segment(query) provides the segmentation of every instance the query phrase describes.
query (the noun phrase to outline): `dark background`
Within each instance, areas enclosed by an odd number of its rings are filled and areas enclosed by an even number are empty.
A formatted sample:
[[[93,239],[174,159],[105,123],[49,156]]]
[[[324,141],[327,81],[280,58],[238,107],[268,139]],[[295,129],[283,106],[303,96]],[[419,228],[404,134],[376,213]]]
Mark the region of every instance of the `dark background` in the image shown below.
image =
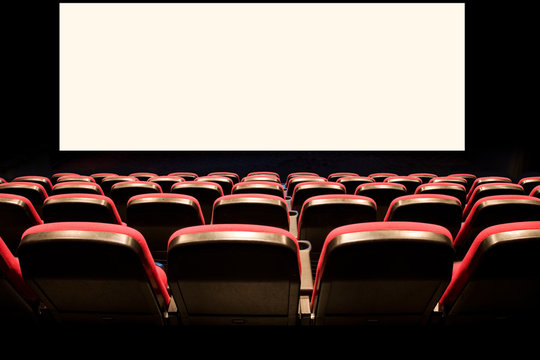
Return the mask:
[[[276,171],[283,177],[294,171],[314,171],[323,176],[339,171],[352,171],[364,176],[374,172],[394,172],[404,176],[414,172],[431,172],[442,176],[457,172],[469,172],[479,176],[494,175],[507,176],[516,181],[525,176],[540,175],[540,161],[537,154],[539,116],[537,110],[537,71],[538,57],[533,51],[538,45],[534,30],[539,32],[531,2],[515,1],[501,3],[492,1],[465,1],[466,31],[466,87],[465,91],[466,151],[416,152],[377,151],[344,152],[340,151],[266,151],[226,152],[210,151],[184,152],[140,151],[60,152],[58,147],[59,91],[59,32],[58,1],[42,1],[38,2],[12,2],[3,12],[3,99],[4,115],[1,122],[0,143],[0,176],[8,181],[18,175],[40,175],[49,176],[56,172],[67,171],[88,175],[97,172],[113,172],[123,175],[137,171],[149,171],[164,175],[174,171],[189,171],[204,175],[212,171],[233,171],[244,177],[249,171],[262,170]],[[301,134],[284,133],[283,140],[293,143]],[[369,134],[358,133],[358,143]],[[178,134],[178,141],[182,141],[182,134]]]

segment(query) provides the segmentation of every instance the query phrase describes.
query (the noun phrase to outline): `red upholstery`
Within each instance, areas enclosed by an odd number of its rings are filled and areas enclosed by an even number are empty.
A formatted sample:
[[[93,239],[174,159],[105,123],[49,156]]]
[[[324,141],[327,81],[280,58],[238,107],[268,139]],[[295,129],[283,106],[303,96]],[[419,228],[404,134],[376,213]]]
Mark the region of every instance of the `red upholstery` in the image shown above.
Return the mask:
[[[141,233],[134,229],[129,227],[115,224],[96,223],[88,222],[61,222],[57,223],[53,223],[40,225],[29,228],[23,235],[23,237],[30,234],[42,232],[71,230],[113,233],[123,234],[129,236],[138,242],[143,252],[143,265],[147,275],[151,279],[155,280],[158,288],[154,290],[163,296],[167,304],[170,300],[167,289],[166,275],[162,271],[160,267],[155,264],[152,256],[145,240]]]
[[[309,198],[309,200],[324,199],[359,199],[371,202],[372,203],[376,206],[375,202],[372,198],[364,196],[359,195],[345,194],[326,194],[324,195],[320,195],[314,196]],[[299,216],[298,218],[300,222],[303,217],[303,213],[305,207],[303,206]],[[304,206],[306,204],[307,200],[304,202]]]
[[[124,224],[120,216],[112,199],[107,196],[81,193],[74,193],[72,194],[63,194],[55,195],[48,197],[48,200],[60,199],[81,198],[96,199],[106,201],[110,205],[113,212],[113,215],[116,220],[118,224]]]
[[[386,231],[390,230],[407,231],[423,231],[439,233],[445,235],[448,239],[452,239],[450,232],[442,226],[432,224],[413,222],[402,222],[398,221],[394,222],[378,222],[371,222],[347,225],[337,228],[330,232],[326,239],[322,249],[317,268],[312,297],[311,298],[311,307],[313,310],[315,300],[317,296],[322,275],[324,271],[325,262],[321,261],[325,256],[328,245],[335,237],[348,233],[375,231]]]
[[[509,231],[514,231],[534,229],[540,229],[540,221],[527,221],[525,222],[509,223],[491,226],[480,232],[471,245],[463,261],[455,263],[451,281],[439,302],[443,305],[453,304],[467,283],[474,271],[474,266],[471,266],[477,250],[484,240],[491,235],[498,233]]]
[[[299,270],[301,275],[301,269],[300,252],[298,243],[296,237],[289,232],[280,228],[262,225],[240,224],[214,224],[210,225],[204,225],[188,227],[179,230],[173,233],[169,239],[169,243],[175,238],[183,234],[187,234],[207,232],[224,232],[228,231],[239,232],[253,232],[274,233],[286,236],[293,240],[296,244],[297,249]]]
[[[10,199],[22,201],[27,205],[32,217],[35,221],[38,224],[42,224],[43,222],[39,215],[36,211],[33,205],[26,197],[18,195],[6,193],[0,193],[0,197]]]
[[[75,186],[79,185],[82,186],[86,186],[90,185],[96,188],[99,193],[99,195],[104,195],[100,185],[97,183],[93,183],[85,181],[70,181],[68,182],[64,182],[56,183],[53,187],[52,189],[54,194],[54,190],[60,188],[71,185],[71,186]]]
[[[203,216],[199,202],[195,197],[187,195],[182,194],[170,193],[147,193],[145,194],[135,195],[129,199],[128,204],[133,201],[139,199],[152,198],[156,198],[179,199],[187,199],[196,203],[198,208],[199,208],[199,214],[202,221],[204,221],[204,216]]]
[[[19,260],[15,257],[13,255],[7,246],[0,237],[0,270],[16,290],[27,300],[33,302],[37,300],[36,296],[30,287],[28,286],[23,278],[19,262]]]

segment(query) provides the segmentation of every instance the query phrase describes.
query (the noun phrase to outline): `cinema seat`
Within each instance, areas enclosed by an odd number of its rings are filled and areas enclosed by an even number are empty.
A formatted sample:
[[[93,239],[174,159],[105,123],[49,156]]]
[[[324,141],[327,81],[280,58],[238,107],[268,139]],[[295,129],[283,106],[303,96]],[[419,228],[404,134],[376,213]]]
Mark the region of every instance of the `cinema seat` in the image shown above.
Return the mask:
[[[316,172],[300,171],[296,171],[298,172],[293,172],[288,174],[286,180],[286,184],[294,177],[300,176],[304,177],[305,176],[311,176],[320,177],[319,174],[315,173]]]
[[[458,234],[455,238],[453,243],[456,250],[457,259],[462,261],[477,235],[483,230],[491,226],[506,223],[528,221],[540,221],[540,199],[534,197],[523,195],[498,195],[496,196],[489,196],[478,200],[474,205],[464,222]]]
[[[121,218],[125,223],[126,220],[126,210],[127,204],[130,198],[137,195],[149,193],[161,193],[162,191],[160,186],[158,183],[143,181],[129,181],[125,182],[121,182],[113,184],[110,190],[110,197],[114,202],[119,214]]]
[[[490,183],[504,183],[502,182],[510,183],[512,182],[510,178],[506,177],[498,176],[486,176],[484,177],[479,177],[475,179],[470,188],[467,195],[467,201],[469,200],[476,187],[482,185]]]
[[[535,176],[531,177],[526,177],[519,180],[518,184],[522,186],[524,190],[525,194],[530,194],[532,190],[536,187],[540,185],[540,176]]]
[[[35,176],[29,175],[31,176],[20,176],[16,177],[11,181],[16,182],[32,182],[37,183],[43,186],[43,187],[49,196],[51,193],[52,188],[52,184],[49,178],[44,176]]]
[[[101,195],[78,193],[73,194],[68,194],[54,195],[47,198],[43,205],[43,210],[42,219],[44,223],[65,222],[74,222],[78,221],[89,222],[97,222],[123,225],[123,223],[114,203],[109,197]]]
[[[212,220],[212,224],[244,224],[263,225],[277,227],[289,231],[290,227],[289,214],[289,210],[286,201],[281,197],[264,194],[233,194],[229,195],[225,195],[217,199],[214,204]]]
[[[177,230],[186,227],[204,224],[204,219],[198,201],[193,197],[188,195],[168,193],[152,193],[132,196],[127,204],[126,213],[126,222],[128,226],[133,228],[142,233],[155,260],[166,263],[167,257],[167,243],[171,235]]]
[[[167,290],[166,273],[155,264],[144,238],[139,232],[127,226],[90,222],[61,222],[35,226],[27,230],[23,235],[19,249],[19,258],[23,277],[45,305],[55,321],[61,323],[136,324],[147,324],[164,325],[167,308],[170,300]]]
[[[8,327],[11,326],[33,324],[37,323],[37,318],[38,298],[23,278],[22,275],[18,258],[14,256],[0,236],[0,328],[4,331],[12,331],[19,328]]]
[[[349,224],[375,221],[377,212],[375,201],[370,198],[356,195],[344,194],[331,194],[310,197],[304,203],[298,218],[298,240],[302,240],[309,241],[311,245],[311,253],[310,251],[312,275],[315,276],[316,267],[326,237],[335,228]]]
[[[417,194],[438,194],[451,196],[457,198],[460,202],[463,209],[466,203],[466,199],[467,193],[465,185],[456,183],[448,182],[437,182],[435,183],[428,183],[418,186],[415,192]]]
[[[175,232],[169,240],[168,253],[168,275],[169,285],[177,306],[180,325],[296,325],[298,321],[301,267],[298,242],[292,234],[280,228],[257,225],[235,224],[220,224],[190,227]]]
[[[70,181],[68,182],[60,182],[55,184],[52,189],[50,195],[70,194],[75,193],[84,193],[100,195],[104,195],[100,185],[96,183],[85,181]]]
[[[373,173],[368,176],[374,180],[374,182],[384,182],[384,180],[388,177],[393,176],[397,176],[399,175],[391,172],[376,172],[378,173]]]
[[[216,199],[224,195],[221,187],[222,186],[215,182],[195,181],[186,181],[184,182],[179,182],[172,186],[171,191],[172,193],[189,195],[197,199],[204,217],[205,224],[211,224],[213,205]]]
[[[52,185],[56,184],[58,179],[59,178],[63,176],[75,176],[79,175],[79,174],[72,172],[56,172],[58,173],[54,173],[50,178]]]
[[[117,173],[107,172],[97,172],[99,173],[94,173],[89,176],[91,176],[93,177],[96,183],[101,185],[101,182],[105,177],[110,176],[118,176],[118,174]]]
[[[397,183],[379,182],[361,184],[355,191],[355,195],[367,196],[375,201],[377,205],[377,221],[381,221],[384,220],[388,207],[395,198],[406,195],[407,191],[405,186]]]
[[[210,175],[206,176],[199,177],[194,181],[213,182],[219,184],[221,188],[224,195],[227,195],[231,194],[234,183],[232,179],[230,177],[224,176],[213,175]]]
[[[477,177],[476,175],[469,173],[454,173],[447,176],[450,177],[459,177],[465,179],[467,183],[465,186],[468,192],[473,184]]]
[[[349,194],[354,195],[355,192],[358,186],[363,185],[361,184],[376,182],[372,178],[364,176],[345,176],[347,177],[342,177],[336,180],[337,183],[340,183],[344,185],[346,189],[346,193]]]
[[[285,194],[283,186],[279,182],[263,181],[248,181],[235,184],[232,189],[232,194],[237,194],[256,193],[272,195],[280,197],[285,199]]]
[[[183,177],[177,176],[156,176],[148,179],[147,181],[150,182],[158,184],[161,188],[162,193],[170,193],[171,191],[171,187],[176,183],[185,181]]]
[[[101,184],[102,189],[105,196],[110,196],[110,190],[112,186],[113,185],[120,182],[131,181],[139,181],[136,177],[132,176],[112,175],[114,176],[108,176],[102,179]]]
[[[524,323],[534,327],[540,319],[538,312],[538,304],[540,304],[540,264],[537,257],[540,252],[540,221],[520,222],[502,224],[489,227],[480,232],[476,237],[463,261],[455,265],[451,282],[439,301],[445,317],[445,324],[495,324]]]
[[[0,194],[0,236],[7,247],[8,247],[12,254],[17,255],[17,250],[21,237],[25,230],[34,225],[42,224],[43,222],[39,215],[37,213],[32,203],[25,197],[19,195],[9,194]]]
[[[414,194],[416,190],[417,187],[422,184],[422,180],[420,178],[412,176],[390,176],[386,178],[385,178],[384,182],[401,184],[405,186],[408,194]]]
[[[253,176],[264,175],[268,175],[273,176],[279,179],[280,179],[280,175],[276,172],[272,171],[252,171],[247,174],[247,176]]]
[[[91,176],[79,175],[66,175],[58,178],[57,177],[56,183],[67,182],[75,181],[79,182],[83,181],[95,183],[95,179]]]
[[[476,202],[480,199],[488,196],[501,195],[509,195],[513,194],[520,195],[526,195],[522,186],[517,184],[509,183],[508,182],[504,183],[491,182],[489,183],[476,186],[469,198],[465,207],[463,211],[463,219],[466,219],[470,211]]]
[[[532,189],[529,195],[533,197],[540,198],[540,185]]]
[[[433,173],[425,172],[419,172],[415,173],[412,173],[408,175],[410,176],[417,177],[421,179],[422,181],[422,183],[427,183],[432,179],[437,177],[437,175]]]
[[[223,177],[223,176],[231,179],[233,183],[234,184],[238,183],[240,179],[238,174],[233,172],[225,171],[217,171],[215,172],[211,172],[207,175],[210,176],[214,176]]]
[[[0,184],[0,193],[6,194],[13,194],[22,196],[27,198],[31,202],[35,209],[37,213],[41,216],[42,212],[42,207],[43,203],[48,196],[48,194],[43,186],[39,184],[31,182],[9,182]]]
[[[352,172],[335,172],[328,175],[327,180],[331,182],[335,182],[339,179],[343,177],[352,176],[359,176],[359,174]]]
[[[451,183],[463,185],[466,189],[470,187],[470,185],[468,185],[468,183],[467,179],[461,177],[455,176],[447,176],[445,177],[439,177],[433,178],[429,180],[429,183],[435,184],[436,183]]]
[[[181,177],[186,181],[191,181],[195,180],[198,176],[196,173],[190,172],[185,172],[179,171],[177,172],[172,172],[167,175],[170,176],[177,176]]]
[[[451,196],[438,194],[415,194],[409,195],[401,196],[393,200],[387,211],[384,221],[399,221],[420,222],[434,224],[442,226],[451,232],[452,240],[457,234],[461,226],[461,221],[462,207],[460,201],[456,198]]]
[[[242,178],[240,182],[258,182],[262,181],[267,182],[272,182],[277,183],[281,185],[280,180],[277,176],[260,174],[261,175],[249,175],[243,178]],[[239,183],[237,183],[233,185],[237,185]]]
[[[142,181],[146,181],[153,177],[157,177],[158,175],[158,174],[151,172],[133,172],[135,173],[130,173],[129,176],[135,176],[138,180]]]
[[[296,186],[292,195],[291,204],[291,209],[300,213],[300,212],[305,201],[309,198],[313,196],[331,194],[345,194],[345,185],[335,182],[322,181],[324,182],[304,182],[297,185]]]
[[[370,222],[343,226],[333,230],[326,238],[318,265],[311,303],[316,325],[352,325],[427,324],[435,306],[450,281],[454,256],[451,240],[451,235],[447,229],[437,225],[412,222]]]
[[[295,187],[299,184],[307,182],[328,182],[326,178],[314,175],[306,175],[304,176],[293,176],[287,181],[286,186],[286,194],[288,197],[292,197]]]

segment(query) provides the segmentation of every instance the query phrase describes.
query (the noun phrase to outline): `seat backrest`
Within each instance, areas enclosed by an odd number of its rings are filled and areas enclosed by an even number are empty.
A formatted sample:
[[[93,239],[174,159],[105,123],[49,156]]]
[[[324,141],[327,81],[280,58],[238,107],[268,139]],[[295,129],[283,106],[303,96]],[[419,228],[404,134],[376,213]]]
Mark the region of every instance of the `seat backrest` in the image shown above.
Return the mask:
[[[234,172],[226,171],[218,171],[214,172],[210,172],[207,176],[211,176],[226,177],[232,180],[233,185],[239,182],[240,180],[240,178],[238,174]]]
[[[456,183],[446,182],[441,182],[437,183],[429,183],[423,184],[417,187],[415,194],[439,194],[451,196],[457,198],[460,202],[463,209],[466,203],[466,197],[467,193],[465,185]]]
[[[476,323],[489,324],[493,322],[510,321],[524,321],[532,325],[536,324],[540,317],[537,310],[540,299],[540,265],[538,261],[538,255],[540,251],[540,221],[501,224],[489,227],[480,232],[472,244],[469,251],[461,263],[456,264],[451,282],[440,300],[448,324],[457,323]]]
[[[469,200],[473,193],[476,187],[482,185],[490,183],[504,183],[502,182],[510,183],[512,182],[510,178],[506,177],[498,176],[486,176],[482,177],[479,177],[475,179],[470,188],[467,194],[467,201]]]
[[[289,232],[279,228],[257,225],[233,224],[222,224],[191,227],[177,231],[170,238],[168,250],[168,273],[169,285],[177,306],[181,324],[210,325],[234,324],[261,325],[295,325],[298,312],[300,288],[300,267],[299,248],[296,238]]]
[[[75,181],[79,182],[83,181],[95,183],[95,181],[94,177],[90,176],[82,175],[63,175],[65,176],[61,176],[56,179],[56,183],[67,182]]]
[[[416,190],[417,187],[422,184],[422,180],[418,177],[410,176],[390,176],[386,178],[385,178],[384,182],[401,184],[405,186],[408,194],[414,194]]]
[[[489,182],[485,184],[479,185],[475,187],[464,208],[463,213],[463,219],[465,219],[476,202],[480,199],[489,196],[510,194],[525,195],[524,188],[520,185],[506,182],[506,183]]]
[[[330,325],[406,323],[421,324],[427,323],[436,304],[451,278],[454,253],[451,242],[451,234],[444,228],[437,225],[413,222],[379,222],[374,222],[348,225],[337,228],[330,233],[325,241],[318,265],[312,298],[312,309],[316,325]]]
[[[371,183],[368,183],[358,186],[355,192],[355,195],[367,196],[375,200],[377,207],[377,220],[380,221],[384,220],[388,207],[395,198],[406,195],[407,191],[405,186],[397,183],[379,182],[375,182]]]
[[[354,176],[359,176],[359,174],[354,172],[335,172],[328,175],[327,180],[331,182],[335,182],[339,179],[343,177]]]
[[[0,193],[5,193],[18,195],[26,197],[30,201],[34,207],[37,213],[41,216],[42,212],[42,206],[45,200],[48,196],[48,194],[43,186],[39,184],[31,182],[9,182],[0,184]]]
[[[170,237],[176,230],[190,226],[201,225],[205,223],[199,204],[196,198],[188,195],[169,193],[148,193],[131,197],[127,204],[126,213],[126,221],[127,225],[141,232],[144,237],[153,256],[157,261],[166,262],[167,243]]]
[[[111,187],[116,183],[120,182],[131,181],[140,181],[134,176],[133,176],[111,175],[113,176],[108,176],[102,179],[100,184],[102,188],[103,192],[105,196],[109,196]]]
[[[248,181],[244,182],[240,182],[234,185],[232,189],[232,194],[258,193],[263,194],[273,195],[278,197],[285,198],[285,192],[283,186],[279,182],[261,181]]]
[[[98,222],[114,224],[122,224],[122,221],[114,203],[109,197],[101,195],[78,193],[68,194],[54,195],[47,198],[43,205],[43,213],[42,218],[44,223],[61,222],[74,222],[78,221],[89,222]]]
[[[171,191],[171,187],[176,183],[185,181],[183,177],[177,176],[156,176],[148,179],[147,181],[159,184],[163,193],[170,193]]]
[[[311,255],[320,254],[324,241],[329,233],[334,229],[341,226],[354,223],[371,222],[376,220],[376,205],[374,200],[364,196],[345,194],[331,194],[314,196],[305,201],[298,218],[298,240],[308,240],[311,244]]]
[[[29,227],[44,223],[37,213],[32,203],[25,197],[19,195],[9,194],[4,194],[0,193],[0,236],[13,255],[17,255],[17,249],[23,233]]]
[[[222,186],[215,182],[195,181],[186,181],[184,182],[179,182],[172,186],[171,191],[173,193],[189,195],[197,199],[204,217],[205,224],[209,224],[211,223],[213,207],[215,200],[223,195]]]
[[[530,194],[528,195],[530,196],[537,197],[535,198],[540,198],[540,185],[537,186],[531,190]]]
[[[277,227],[289,231],[290,227],[288,206],[284,198],[272,195],[262,194],[232,194],[223,196],[215,200],[212,218],[212,224],[246,224],[263,225]]]
[[[277,176],[273,175],[267,175],[262,174],[258,175],[249,175],[243,178],[240,182],[260,182],[262,181],[267,182],[271,182],[276,183],[281,185],[280,180]],[[233,185],[237,185],[239,183],[237,183]]]
[[[195,180],[198,176],[198,174],[193,172],[188,172],[178,171],[176,172],[172,172],[167,175],[170,176],[177,176],[181,177],[186,181],[191,181]]]
[[[540,186],[540,176],[532,176],[530,177],[526,177],[519,180],[518,184],[522,186],[525,194],[530,194],[533,189],[537,186]]]
[[[50,194],[52,189],[52,184],[49,178],[44,176],[39,176],[30,175],[26,176],[18,176],[11,181],[16,182],[32,182],[37,183],[43,186],[43,187],[47,193],[48,194]]]
[[[78,176],[79,174],[72,172],[56,172],[58,173],[54,173],[50,178],[52,185],[56,184],[58,179],[63,176]]]
[[[203,176],[199,177],[193,181],[213,182],[220,185],[221,188],[224,195],[228,195],[231,194],[234,183],[232,179],[230,177],[224,176],[213,175],[209,175],[207,176]]]
[[[100,185],[96,183],[85,181],[70,181],[68,182],[60,182],[55,184],[52,189],[50,195],[70,194],[75,193],[86,193],[91,194],[104,195]]]
[[[106,177],[111,176],[118,176],[118,174],[117,173],[107,172],[97,172],[99,173],[94,173],[89,176],[91,176],[93,177],[96,183],[101,185],[102,180]]]
[[[307,182],[327,182],[326,178],[314,175],[307,175],[303,176],[294,176],[290,177],[286,184],[286,195],[292,197],[292,196],[297,185]]]
[[[304,182],[299,184],[295,186],[291,201],[291,209],[297,211],[299,214],[305,201],[309,198],[313,196],[329,194],[345,194],[346,190],[344,185],[336,182],[320,181],[322,182]]]
[[[60,322],[135,323],[164,324],[164,316],[170,299],[166,288],[167,284],[165,272],[155,264],[144,238],[139,232],[127,226],[90,222],[63,222],[35,226],[27,230],[23,235],[19,249],[19,259],[22,272],[24,278],[50,311],[54,319]]]
[[[461,219],[462,207],[460,201],[456,198],[451,196],[438,194],[414,194],[410,195],[401,196],[393,200],[388,209],[384,221],[398,221],[421,222],[439,225],[445,227],[451,234],[453,239],[457,234],[461,226]]]
[[[472,185],[476,179],[477,177],[476,175],[469,173],[454,173],[447,176],[450,177],[459,177],[465,179],[467,183],[465,185],[467,192],[469,191]]]
[[[377,172],[369,175],[369,177],[373,179],[375,183],[376,182],[384,182],[384,181],[387,177],[394,176],[398,176],[398,174],[390,172]]]
[[[341,177],[335,181],[342,184],[345,186],[347,195],[348,194],[352,194],[354,195],[357,188],[359,186],[366,183],[370,183],[375,182],[372,178],[364,176],[346,176],[345,177]]]
[[[36,322],[37,304],[37,297],[23,278],[18,260],[12,253],[0,236],[0,328],[8,324],[20,325],[30,322]]]
[[[133,172],[135,173],[130,173],[129,176],[135,176],[138,180],[142,181],[146,181],[151,178],[153,177],[157,177],[158,175],[158,174],[151,172]]]
[[[437,175],[433,173],[425,172],[419,172],[415,173],[412,173],[408,175],[411,176],[416,177],[421,179],[422,183],[427,183],[432,179],[437,177]]]
[[[522,195],[498,195],[496,196],[488,196],[477,201],[474,205],[454,240],[454,246],[456,250],[456,255],[458,260],[463,259],[473,241],[480,232],[490,226],[506,223],[526,221],[540,221],[540,199],[534,197]]]
[[[114,202],[120,216],[123,221],[126,221],[126,210],[127,204],[130,198],[137,195],[149,193],[161,193],[162,191],[161,187],[158,183],[145,181],[128,181],[126,182],[121,182],[113,184],[110,190],[110,197]]]

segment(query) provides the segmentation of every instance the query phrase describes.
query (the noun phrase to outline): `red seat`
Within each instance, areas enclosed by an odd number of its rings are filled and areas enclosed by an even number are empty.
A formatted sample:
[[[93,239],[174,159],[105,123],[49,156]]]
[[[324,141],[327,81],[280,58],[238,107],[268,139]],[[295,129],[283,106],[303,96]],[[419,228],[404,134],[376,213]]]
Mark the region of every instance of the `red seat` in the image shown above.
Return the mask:
[[[388,208],[392,201],[396,198],[407,194],[407,190],[405,186],[397,183],[379,182],[361,184],[355,191],[355,195],[367,196],[373,199],[377,205],[377,220],[380,221],[384,220]]]
[[[198,226],[185,228],[174,233],[169,240],[168,253],[168,275],[170,288],[178,308],[178,315],[181,325],[298,325],[301,268],[299,246],[295,237],[289,232],[280,228],[257,225],[235,224],[221,224]]]
[[[113,201],[109,197],[101,195],[78,193],[68,194],[54,195],[47,198],[43,205],[43,213],[42,218],[45,223],[82,221],[87,222],[98,222],[116,224],[123,224],[122,220]]]
[[[37,315],[38,298],[23,278],[18,258],[14,256],[0,236],[0,328],[7,324],[12,324],[19,325],[22,323],[26,324],[28,322],[33,323],[37,321],[36,313]]]
[[[67,182],[60,182],[55,184],[52,189],[50,195],[55,195],[75,193],[86,193],[100,195],[104,195],[103,191],[98,183],[96,183],[85,181],[71,181]]]
[[[0,193],[5,193],[19,195],[27,198],[31,202],[35,209],[37,213],[41,216],[42,212],[42,206],[44,202],[47,198],[48,194],[43,186],[37,183],[31,182],[9,182],[0,184]]]
[[[515,321],[522,321],[534,326],[540,318],[537,309],[540,302],[540,269],[538,258],[540,251],[540,221],[501,224],[489,227],[480,232],[476,237],[463,261],[455,264],[451,282],[441,298],[440,302],[448,324],[461,323],[480,323],[485,324]]]
[[[435,306],[450,281],[454,256],[451,240],[451,235],[447,229],[437,225],[413,222],[382,222],[378,221],[343,226],[333,230],[326,238],[318,264],[311,302],[311,306],[315,319],[315,325],[404,324],[425,324],[429,321]]]
[[[34,225],[42,224],[43,222],[39,215],[37,213],[32,203],[25,197],[19,195],[9,194],[0,194],[0,236],[13,254],[17,256],[17,250],[21,237],[25,230]]]
[[[45,305],[55,320],[64,323],[82,322],[122,324],[134,322],[138,323],[164,325],[166,312],[170,299],[167,290],[167,278],[165,272],[155,264],[144,238],[139,232],[127,226],[90,222],[62,222],[35,226],[27,230],[23,235],[19,249],[19,258],[23,277]]]
[[[231,195],[225,195],[217,199],[214,204],[212,219],[212,224],[249,224],[271,226],[280,228],[289,231],[290,227],[289,214],[289,210],[286,202],[284,198],[272,195],[264,194],[233,194]]]
[[[384,221],[399,221],[420,222],[440,225],[449,230],[453,239],[457,234],[461,226],[461,221],[462,207],[460,201],[456,198],[451,196],[438,194],[415,194],[409,195],[401,196],[393,200],[389,207],[386,215]]]
[[[463,259],[477,235],[483,230],[491,226],[505,223],[527,221],[540,221],[540,199],[534,197],[522,195],[499,195],[497,196],[489,196],[481,199],[476,202],[467,217],[453,243],[456,250],[457,259]]]

